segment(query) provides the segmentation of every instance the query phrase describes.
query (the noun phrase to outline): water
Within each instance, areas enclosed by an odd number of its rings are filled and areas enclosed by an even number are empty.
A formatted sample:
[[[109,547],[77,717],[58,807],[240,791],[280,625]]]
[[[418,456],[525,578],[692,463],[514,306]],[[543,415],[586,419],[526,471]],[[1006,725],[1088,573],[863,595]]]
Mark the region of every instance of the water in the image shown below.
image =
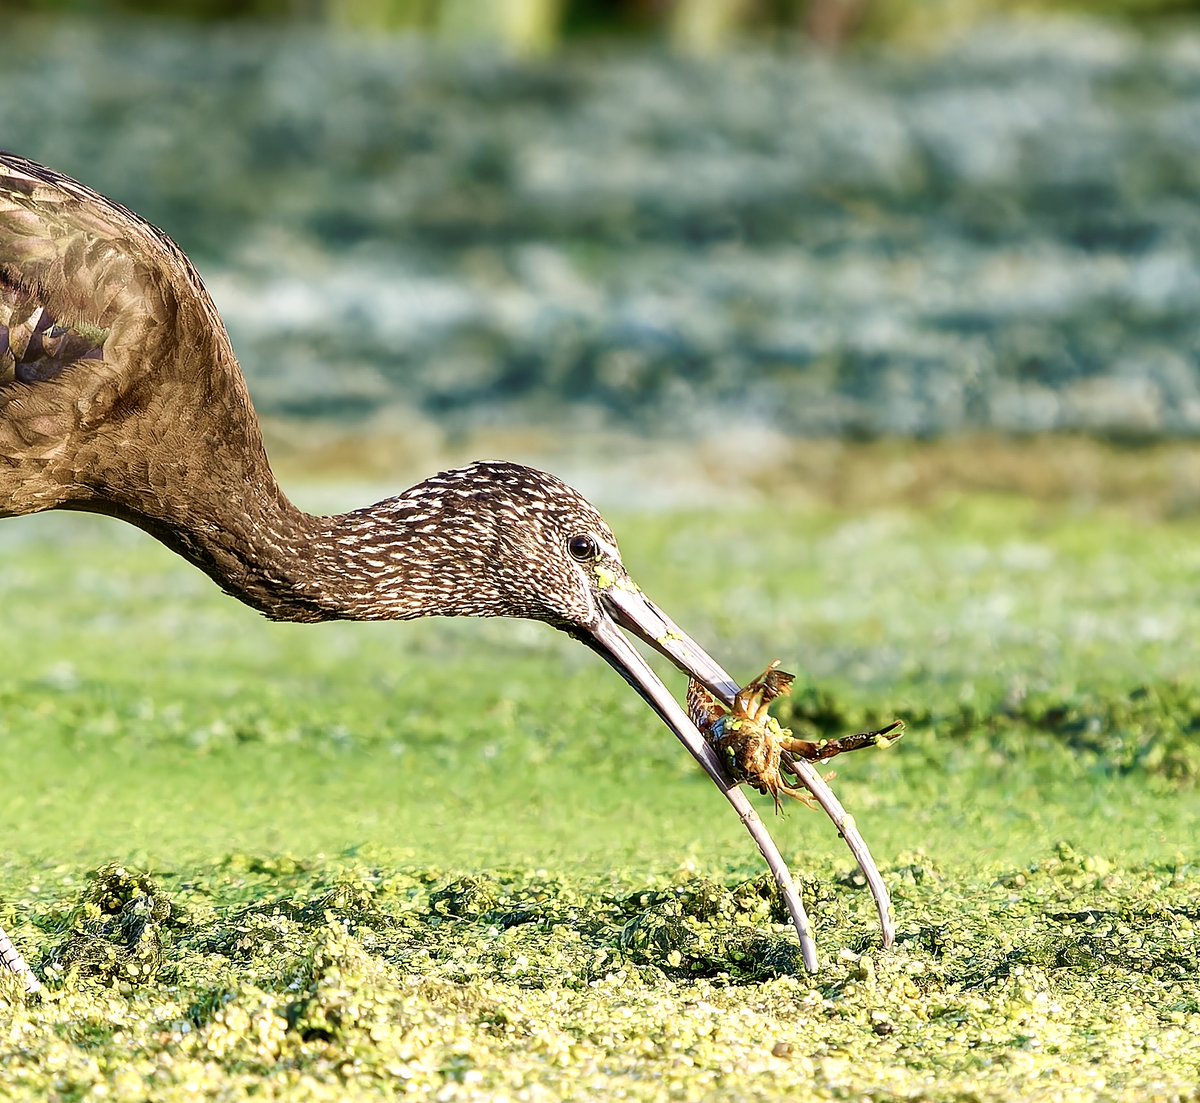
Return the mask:
[[[936,436],[970,430],[1080,430],[1140,438],[1196,435],[1200,421],[1200,30],[1152,41],[1093,22],[989,26],[933,55],[841,58],[747,53],[703,62],[645,53],[581,52],[543,63],[514,62],[486,54],[450,55],[416,39],[333,38],[318,32],[59,22],[6,27],[6,63],[0,74],[0,145],[54,164],[118,198],[166,228],[195,257],[227,321],[262,412],[299,420],[425,419],[463,428],[499,424],[689,435],[717,433],[730,419],[787,434]]]

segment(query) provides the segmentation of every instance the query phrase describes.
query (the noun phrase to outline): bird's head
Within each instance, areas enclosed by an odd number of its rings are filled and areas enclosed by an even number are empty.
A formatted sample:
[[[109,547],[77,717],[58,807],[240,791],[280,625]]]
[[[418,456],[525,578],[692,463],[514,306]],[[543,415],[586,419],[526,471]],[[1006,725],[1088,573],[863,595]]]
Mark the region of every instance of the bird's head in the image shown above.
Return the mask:
[[[723,789],[729,784],[716,756],[621,629],[632,632],[728,704],[739,689],[727,673],[638,588],[625,569],[615,536],[604,518],[580,493],[550,474],[512,463],[485,461],[435,475],[385,505],[405,537],[396,557],[404,564],[404,578],[396,593],[419,604],[391,615],[409,616],[426,614],[518,617],[545,621],[599,652],[654,709]]]

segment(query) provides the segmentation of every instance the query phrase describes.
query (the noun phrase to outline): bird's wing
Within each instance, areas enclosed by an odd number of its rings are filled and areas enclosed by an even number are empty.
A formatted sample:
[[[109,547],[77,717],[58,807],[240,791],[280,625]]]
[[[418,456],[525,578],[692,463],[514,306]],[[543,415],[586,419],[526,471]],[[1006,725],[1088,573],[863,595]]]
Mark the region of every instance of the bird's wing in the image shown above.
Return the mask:
[[[223,325],[194,267],[164,233],[121,205],[76,182],[37,163],[0,151],[0,419],[6,419],[5,406],[32,407],[39,387],[51,407],[62,407],[54,398],[69,395],[79,421],[76,426],[58,425],[60,433],[105,419],[117,404],[130,404],[145,388],[166,386],[173,371],[206,350],[206,362],[235,364]]]

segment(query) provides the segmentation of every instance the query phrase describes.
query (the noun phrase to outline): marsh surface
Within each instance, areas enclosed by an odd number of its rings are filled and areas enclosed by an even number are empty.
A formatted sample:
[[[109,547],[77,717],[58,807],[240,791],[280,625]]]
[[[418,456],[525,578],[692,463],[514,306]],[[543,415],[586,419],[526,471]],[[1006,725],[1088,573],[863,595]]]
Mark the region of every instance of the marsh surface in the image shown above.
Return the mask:
[[[870,900],[824,817],[797,808],[772,826],[812,909],[824,970],[811,979],[737,821],[664,729],[589,653],[540,626],[498,622],[282,627],[257,620],[142,535],[103,520],[50,516],[3,525],[0,644],[15,662],[0,694],[0,731],[6,751],[1,920],[50,977],[48,1002],[3,1009],[5,1092],[83,1098],[99,1086],[115,1099],[184,1098],[198,1088],[225,1098],[371,1098],[403,1085],[436,1098],[558,1098],[625,1091],[632,1098],[836,1098],[902,1094],[934,1098],[1173,1099],[1189,1091],[1200,1069],[1197,813],[1196,579],[1200,532],[1194,519],[1133,521],[1128,510],[1079,511],[975,495],[921,510],[800,507],[737,516],[690,513],[613,517],[635,578],[741,675],[781,648],[804,676],[780,717],[799,732],[836,734],[901,714],[910,730],[895,749],[845,756],[835,786],[867,835],[896,899],[898,948],[880,954]],[[446,670],[472,692],[446,696]],[[101,867],[151,871],[148,882]]]

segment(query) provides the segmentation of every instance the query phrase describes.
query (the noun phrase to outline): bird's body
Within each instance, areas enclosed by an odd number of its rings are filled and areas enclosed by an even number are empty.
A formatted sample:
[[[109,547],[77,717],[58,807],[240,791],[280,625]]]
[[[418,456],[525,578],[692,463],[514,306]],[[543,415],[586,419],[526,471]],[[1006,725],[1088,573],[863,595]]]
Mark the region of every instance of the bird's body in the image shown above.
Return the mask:
[[[98,512],[138,525],[201,569],[231,595],[275,620],[404,619],[427,615],[515,616],[541,620],[567,632],[602,655],[660,715],[720,788],[755,838],[785,893],[811,969],[816,967],[811,938],[788,872],[760,821],[713,751],[620,630],[629,629],[729,704],[738,685],[631,582],[610,528],[585,498],[552,475],[508,462],[484,462],[436,475],[393,498],[333,518],[308,515],[289,502],[272,473],[251,401],[223,324],[194,267],[168,236],[127,209],[71,179],[27,159],[0,152],[0,518],[58,509]],[[36,988],[32,973],[0,931],[0,961]]]
[[[221,321],[193,266],[169,239],[136,215],[73,181],[30,161],[0,156],[0,516],[63,508],[107,513],[143,527],[258,608],[270,605],[272,583],[242,549],[273,541],[286,553],[292,532],[305,528],[303,517],[277,489],[240,371]]]

